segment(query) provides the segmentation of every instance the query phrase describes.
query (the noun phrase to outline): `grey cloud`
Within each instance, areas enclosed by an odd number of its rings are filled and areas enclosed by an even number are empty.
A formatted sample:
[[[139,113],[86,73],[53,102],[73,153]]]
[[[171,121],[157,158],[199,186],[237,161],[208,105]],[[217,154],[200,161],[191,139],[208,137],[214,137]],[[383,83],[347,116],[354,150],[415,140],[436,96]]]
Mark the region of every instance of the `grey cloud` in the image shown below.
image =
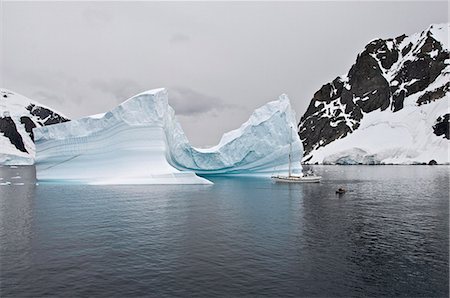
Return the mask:
[[[30,97],[36,92],[44,90],[57,95],[39,93],[41,103],[57,108],[72,118],[107,111],[129,97],[150,88],[169,86],[169,100],[181,117],[183,127],[191,140],[198,144],[211,144],[216,142],[222,133],[240,125],[254,109],[284,93],[288,94],[299,118],[305,111],[313,95],[323,84],[348,71],[358,55],[370,39],[395,37],[404,33],[409,34],[423,30],[431,23],[448,22],[448,3],[429,1],[372,1],[363,3],[338,1],[318,2],[311,1],[225,2],[106,1],[3,1],[0,25],[2,29],[0,80],[2,86]]]
[[[45,102],[60,103],[64,103],[64,99],[62,95],[57,94],[54,92],[47,90],[46,90],[41,89],[37,91],[32,93],[30,97],[34,100],[35,100],[39,102]]]
[[[83,16],[87,21],[88,23],[92,25],[96,25],[103,24],[108,22],[112,19],[110,15],[108,14],[103,10],[91,7],[89,7],[83,11]]]
[[[114,98],[115,102],[120,103],[132,96],[143,91],[144,91],[140,85],[140,84],[134,81],[127,79],[119,79],[115,78],[110,80],[102,80],[98,79],[90,82],[90,86],[94,89],[110,95]]]
[[[177,86],[168,89],[169,95],[169,101],[170,105],[175,109],[176,114],[185,116],[192,115],[197,115],[213,111],[217,109],[226,108],[232,107],[233,106],[224,103],[221,99],[217,97],[204,94],[192,89],[187,87]]]
[[[43,87],[44,86],[52,87],[55,86],[73,86],[81,82],[75,77],[60,70],[55,71],[50,69],[33,70],[21,71],[17,69],[9,67],[5,67],[2,71],[3,74],[10,79],[20,80],[22,82],[26,82],[27,84],[39,86]]]
[[[190,41],[190,37],[184,34],[178,33],[172,35],[169,41],[172,43],[181,43],[188,42]]]

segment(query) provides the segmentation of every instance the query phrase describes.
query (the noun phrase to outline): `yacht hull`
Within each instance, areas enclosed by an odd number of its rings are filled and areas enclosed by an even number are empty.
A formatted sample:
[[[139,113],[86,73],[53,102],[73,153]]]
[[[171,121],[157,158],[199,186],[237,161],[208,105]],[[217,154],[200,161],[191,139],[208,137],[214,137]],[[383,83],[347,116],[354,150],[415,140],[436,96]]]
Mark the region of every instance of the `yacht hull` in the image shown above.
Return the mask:
[[[307,176],[303,177],[297,176],[271,176],[272,180],[277,183],[318,183],[320,182],[322,177],[320,176]]]

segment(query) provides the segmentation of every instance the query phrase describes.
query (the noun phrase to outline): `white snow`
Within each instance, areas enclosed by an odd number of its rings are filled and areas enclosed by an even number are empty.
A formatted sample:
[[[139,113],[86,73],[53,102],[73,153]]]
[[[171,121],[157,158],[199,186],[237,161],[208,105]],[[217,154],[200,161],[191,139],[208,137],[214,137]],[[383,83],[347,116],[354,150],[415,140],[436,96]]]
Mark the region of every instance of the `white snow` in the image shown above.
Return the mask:
[[[416,60],[417,52],[422,46],[425,42],[427,37],[426,33],[429,32],[431,33],[432,37],[441,43],[442,47],[448,49],[449,39],[448,40],[449,29],[450,23],[445,23],[443,24],[433,24],[429,26],[427,30],[426,30],[421,33],[416,33],[409,36],[405,37],[402,41],[398,46],[400,53],[411,43],[412,45],[411,49],[405,56],[401,57],[387,70],[383,68],[380,61],[374,56],[373,57],[378,61],[379,67],[383,70],[383,74],[387,81],[391,82],[398,73],[401,68],[406,61],[411,61]],[[433,51],[430,53],[432,58],[436,53]]]
[[[450,163],[449,150],[450,141],[441,136],[434,135],[432,127],[438,117],[450,112],[448,92],[445,97],[426,104],[417,105],[417,99],[427,91],[433,91],[447,84],[450,80],[450,70],[449,59],[445,60],[446,67],[436,79],[424,90],[406,97],[404,101],[404,108],[394,113],[388,109],[384,111],[377,110],[363,115],[359,128],[355,130],[344,138],[336,140],[324,147],[318,148],[305,157],[308,163],[326,163],[330,164],[341,163],[347,164],[360,163],[378,163],[411,164],[428,162],[433,159],[440,163],[446,164]],[[432,25],[422,33],[417,33],[405,38],[398,46],[400,51],[412,43],[411,50],[403,57],[399,57],[398,61],[389,69],[384,71],[384,75],[387,81],[391,81],[391,86],[398,86],[399,82],[393,79],[406,61],[415,59],[418,51],[427,38],[427,32],[430,32],[433,37],[442,44],[443,48],[448,49],[448,41],[449,23]],[[397,91],[398,92],[418,80],[401,83]],[[435,52],[431,52],[432,57]],[[383,69],[380,62],[380,68]]]
[[[16,125],[17,131],[21,135],[25,148],[28,152],[23,152],[19,150],[0,132],[0,164],[7,165],[31,165],[34,163],[35,151],[35,144],[26,131],[24,125],[20,124],[20,118],[24,115],[37,122],[39,118],[31,114],[26,108],[31,104],[51,110],[57,113],[63,117],[66,117],[61,113],[56,111],[26,97],[19,94],[3,88],[0,88],[0,116],[7,116],[11,117]],[[39,119],[42,124],[45,120]],[[5,94],[8,97],[4,97]]]
[[[12,144],[8,138],[4,137],[2,133],[0,133],[0,164],[5,165],[30,165],[34,163],[34,148],[33,149],[33,155],[23,152],[19,150]],[[27,142],[28,145],[32,143],[34,147],[34,144],[29,136],[28,137],[31,142]]]
[[[88,116],[88,117],[96,119],[98,119],[102,118],[105,114],[106,113],[98,113],[100,114],[96,114]]]
[[[349,83],[349,77],[346,75],[341,75],[340,78],[343,83],[344,83],[343,87],[348,90],[351,90],[351,85]]]
[[[435,39],[441,43],[445,48],[449,48],[449,34],[450,24],[448,23],[443,23],[439,24],[432,24],[428,29],[431,33],[434,39]]]
[[[434,50],[430,52],[430,57],[432,58],[436,58],[439,52],[437,49]]]
[[[313,158],[307,163],[326,163],[331,164],[338,163],[338,159],[351,159],[361,163],[366,163],[368,157],[373,157],[375,163],[410,164],[428,162],[433,159],[440,163],[450,163],[448,153],[449,141],[442,136],[435,136],[432,127],[436,119],[448,111],[448,102],[445,98],[420,106],[407,105],[401,110],[394,113],[388,110],[382,111],[375,111],[365,114],[360,123],[360,127],[344,138],[336,140],[328,145],[312,152]]]
[[[225,134],[218,145],[207,149],[199,149],[191,146],[175,116],[173,109],[168,104],[168,92],[164,89],[155,89],[134,96],[109,112],[103,114],[39,128],[34,130],[37,151],[36,160],[37,179],[44,182],[95,184],[209,184],[208,180],[198,177],[194,173],[211,174],[228,174],[269,175],[277,171],[286,171],[288,166],[289,143],[291,143],[295,173],[301,171],[302,145],[296,132],[296,119],[287,97],[283,94],[278,101],[271,102],[256,110],[247,122],[238,129]]]

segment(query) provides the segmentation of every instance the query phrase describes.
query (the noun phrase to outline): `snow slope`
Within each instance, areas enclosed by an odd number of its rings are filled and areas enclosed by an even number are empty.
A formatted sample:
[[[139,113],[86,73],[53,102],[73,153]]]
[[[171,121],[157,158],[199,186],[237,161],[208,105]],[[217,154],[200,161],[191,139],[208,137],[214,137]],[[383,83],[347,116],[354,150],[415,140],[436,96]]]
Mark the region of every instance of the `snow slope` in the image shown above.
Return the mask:
[[[406,106],[393,117],[391,111],[375,111],[368,114],[361,120],[359,128],[349,135],[315,151],[310,162],[322,162],[326,164],[404,164],[427,163],[432,160],[436,160],[440,164],[449,163],[449,139],[434,134],[432,128],[436,120],[444,110],[448,112],[448,103],[444,101],[437,101],[420,107],[413,106]],[[359,150],[365,151],[364,155]],[[357,157],[358,153],[362,155]]]
[[[65,116],[39,103],[14,92],[2,88],[0,91],[0,164],[7,165],[30,165],[34,163],[35,147],[33,140],[32,128],[63,122],[68,120]]]
[[[448,36],[449,24],[430,25],[422,32],[407,36],[403,35],[393,39],[378,39],[371,41],[361,53],[347,75],[338,77],[332,82],[323,86],[315,95],[299,124],[299,134],[305,146],[304,162],[309,163],[342,164],[404,164],[427,163],[433,159],[442,165],[450,162],[449,151],[448,121],[449,115],[450,63],[448,45]]]
[[[256,110],[247,122],[238,129],[224,135],[219,145],[209,149],[196,149],[190,145],[168,102],[168,92],[164,89],[155,89],[134,96],[109,112],[56,125],[34,129],[37,152],[36,159],[37,179],[43,182],[95,184],[198,184],[211,183],[207,180],[199,177],[193,173],[210,174],[234,174],[269,175],[277,171],[284,171],[287,167],[289,144],[292,144],[296,173],[301,170],[300,161],[302,154],[302,146],[295,129],[296,120],[287,97],[282,95],[278,101],[271,102]]]

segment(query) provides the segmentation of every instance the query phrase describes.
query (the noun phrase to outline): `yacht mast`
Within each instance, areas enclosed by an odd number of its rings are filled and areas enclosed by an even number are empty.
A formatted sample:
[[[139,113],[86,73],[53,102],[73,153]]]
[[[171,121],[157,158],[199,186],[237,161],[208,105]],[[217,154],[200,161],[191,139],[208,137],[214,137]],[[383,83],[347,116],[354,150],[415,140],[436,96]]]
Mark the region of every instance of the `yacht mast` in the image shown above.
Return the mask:
[[[290,146],[289,157],[289,170],[288,174],[289,172],[288,176],[291,177],[291,160],[292,146],[292,142],[290,142]]]

